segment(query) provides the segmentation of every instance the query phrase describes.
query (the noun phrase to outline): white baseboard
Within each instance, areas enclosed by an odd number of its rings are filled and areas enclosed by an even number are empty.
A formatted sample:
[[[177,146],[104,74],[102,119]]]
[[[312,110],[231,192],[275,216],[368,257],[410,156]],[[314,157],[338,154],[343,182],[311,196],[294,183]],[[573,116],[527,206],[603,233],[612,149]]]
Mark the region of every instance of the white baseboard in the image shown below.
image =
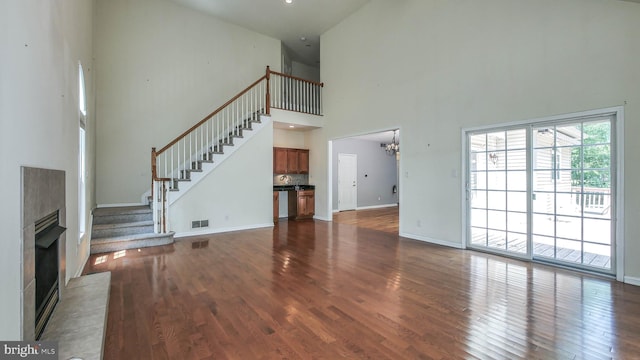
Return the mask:
[[[433,244],[445,246],[460,249],[465,249],[461,243],[457,243],[431,238],[420,235],[401,232],[399,235],[403,237],[425,242]]]
[[[372,209],[385,208],[392,207],[396,207],[399,205],[396,203],[392,203],[394,204],[389,204],[375,205],[371,206],[357,207],[356,210],[365,210]]]
[[[631,285],[640,286],[640,278],[638,277],[625,276],[624,279],[624,283],[630,284]]]
[[[314,215],[313,219],[316,220],[326,221],[329,222],[333,220],[331,218],[327,218],[315,215]]]
[[[368,206],[358,207],[355,209],[353,210],[363,210],[374,209],[392,207],[396,207],[399,205],[396,203],[392,203],[394,204],[387,204]],[[334,213],[337,213],[341,211],[342,210],[340,210],[335,209],[331,211]],[[352,211],[350,210],[344,210],[347,211]]]
[[[265,224],[255,224],[251,225],[234,227],[222,228],[210,228],[202,230],[176,233],[174,234],[174,238],[180,238],[194,236],[199,236],[230,232],[245,230],[249,230],[261,228],[272,227],[275,225],[272,223],[267,223]]]
[[[99,204],[98,203],[97,208],[103,208],[118,207],[137,206],[144,206],[148,204],[142,203],[116,203],[114,204]]]

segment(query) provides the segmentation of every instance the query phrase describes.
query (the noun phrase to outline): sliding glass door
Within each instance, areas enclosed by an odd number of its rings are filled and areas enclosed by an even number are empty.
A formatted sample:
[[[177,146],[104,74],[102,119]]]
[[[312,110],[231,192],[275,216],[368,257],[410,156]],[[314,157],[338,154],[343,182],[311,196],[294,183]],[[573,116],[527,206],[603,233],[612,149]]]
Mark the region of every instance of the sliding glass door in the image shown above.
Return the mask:
[[[467,150],[467,245],[471,248],[524,258],[533,259],[608,273],[615,273],[615,230],[612,214],[615,208],[613,125],[613,116],[600,116],[522,125],[515,127],[466,132]]]
[[[533,204],[532,227],[533,257],[537,258],[611,272],[614,264],[613,230],[611,218],[612,208],[612,170],[611,123],[610,119],[587,120],[560,124],[533,127]]]
[[[516,256],[528,256],[527,227],[527,129],[520,128],[468,135],[469,147],[469,186],[468,190],[470,222],[470,245],[498,252],[509,253]]]

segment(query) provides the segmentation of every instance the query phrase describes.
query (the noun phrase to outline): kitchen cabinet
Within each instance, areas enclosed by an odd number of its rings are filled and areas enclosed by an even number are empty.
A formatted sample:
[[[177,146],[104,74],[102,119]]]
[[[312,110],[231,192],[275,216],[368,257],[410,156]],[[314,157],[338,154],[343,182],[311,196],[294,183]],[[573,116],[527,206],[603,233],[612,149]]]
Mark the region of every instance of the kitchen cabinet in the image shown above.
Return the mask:
[[[290,174],[295,174],[299,173],[299,156],[298,152],[300,152],[296,149],[287,149],[287,173]]]
[[[274,147],[273,152],[273,166],[274,174],[309,174],[309,150],[305,149],[279,148]]]
[[[309,172],[309,150],[299,150],[298,153],[298,173],[304,174],[308,174]]]
[[[279,218],[279,192],[277,191],[273,191],[273,219],[274,223],[277,223]]]
[[[315,190],[299,190],[297,191],[288,191],[288,205],[289,219],[295,220],[308,219],[312,219],[315,213]]]
[[[283,148],[273,148],[273,170],[274,174],[287,174],[287,153],[288,155],[287,149]]]

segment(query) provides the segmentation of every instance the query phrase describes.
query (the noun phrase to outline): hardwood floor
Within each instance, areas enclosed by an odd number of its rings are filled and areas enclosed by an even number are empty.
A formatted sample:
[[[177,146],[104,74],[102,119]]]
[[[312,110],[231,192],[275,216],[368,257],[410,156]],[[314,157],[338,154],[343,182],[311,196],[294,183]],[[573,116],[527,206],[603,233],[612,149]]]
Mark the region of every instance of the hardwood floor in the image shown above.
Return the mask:
[[[333,221],[337,223],[355,225],[359,227],[382,231],[398,235],[399,231],[399,208],[397,207],[390,207],[352,211],[348,211],[338,212],[333,214]]]
[[[104,359],[319,359],[356,358],[391,359],[609,359],[640,359],[640,288],[607,279],[485,254],[442,247],[405,239],[393,234],[337,222],[305,221],[282,221],[274,228],[270,228],[181,239],[173,245],[107,254],[92,255],[84,273],[112,271],[112,280]]]

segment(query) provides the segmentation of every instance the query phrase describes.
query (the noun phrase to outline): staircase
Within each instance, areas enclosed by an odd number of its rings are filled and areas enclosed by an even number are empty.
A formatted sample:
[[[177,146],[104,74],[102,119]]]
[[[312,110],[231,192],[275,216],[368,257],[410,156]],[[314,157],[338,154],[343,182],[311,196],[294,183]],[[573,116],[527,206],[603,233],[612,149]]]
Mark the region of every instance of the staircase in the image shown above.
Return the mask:
[[[151,152],[151,189],[142,196],[151,203],[146,206],[99,208],[93,211],[93,225],[90,250],[91,254],[168,244],[173,243],[175,233],[170,230],[170,208],[173,203],[209,174],[270,121],[270,109],[273,108],[316,115],[322,115],[322,101],[321,90],[324,84],[273,71],[267,66],[265,75],[260,78],[165,146],[158,150],[154,147]]]
[[[205,149],[193,156],[193,160],[186,161],[188,165],[178,172],[174,172],[174,177],[170,177],[169,191],[173,193],[170,197],[170,204],[176,200],[198,181],[220,164],[251,137],[255,131],[260,130],[263,124],[263,110],[258,110],[239,122],[216,142],[208,145]]]
[[[173,232],[164,233],[158,234],[154,232],[153,213],[150,206],[130,206],[124,207],[96,208],[93,212],[93,225],[91,237],[91,254],[170,244],[174,242],[173,236]]]
[[[270,109],[274,108],[317,115],[321,115],[322,103],[321,91],[323,84],[272,71],[267,66],[265,75],[260,78],[166,145],[158,150],[154,147],[151,152],[151,188],[148,194],[150,196],[153,216],[154,232],[165,233],[170,229],[170,210],[173,203],[187,192],[197,183],[213,171],[221,162],[230,157],[233,152],[263,127],[265,122],[270,120]]]

